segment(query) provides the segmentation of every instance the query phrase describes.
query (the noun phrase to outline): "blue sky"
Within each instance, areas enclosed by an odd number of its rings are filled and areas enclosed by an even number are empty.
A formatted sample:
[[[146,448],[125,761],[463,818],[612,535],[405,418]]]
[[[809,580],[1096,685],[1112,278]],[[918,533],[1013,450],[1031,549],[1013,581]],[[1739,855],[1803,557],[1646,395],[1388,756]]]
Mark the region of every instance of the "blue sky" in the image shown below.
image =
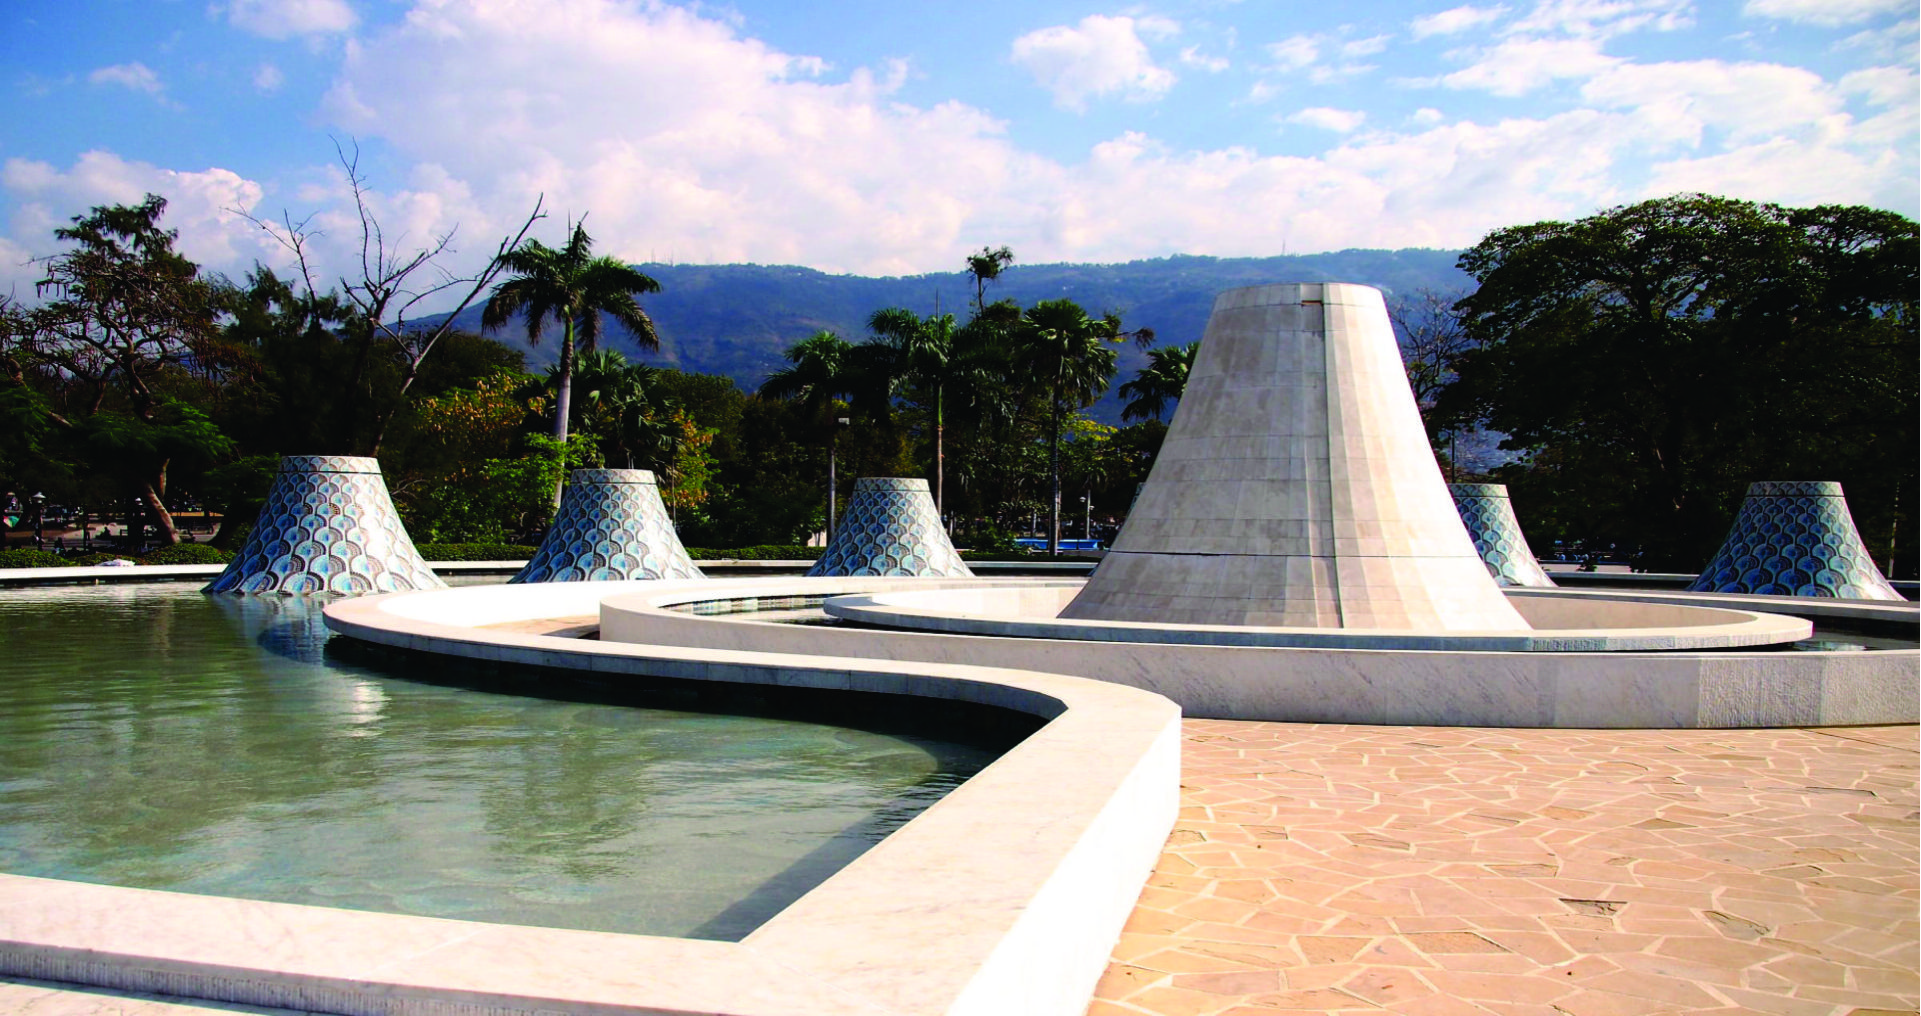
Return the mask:
[[[261,261],[285,271],[287,255],[243,216],[308,218],[325,273],[345,271],[358,231],[332,139],[358,144],[371,202],[390,232],[420,243],[458,226],[456,262],[481,260],[543,194],[551,216],[535,234],[557,242],[568,216],[585,213],[602,250],[635,260],[786,263],[874,275],[954,269],[979,246],[1009,244],[1022,262],[1117,261],[1170,254],[1261,255],[1364,247],[1465,247],[1496,226],[1581,215],[1646,197],[1696,190],[1796,205],[1837,202],[1921,212],[1915,7],[1911,0],[1523,0],[1465,5],[1376,2],[1324,4],[1189,0],[1123,5],[1050,1],[669,4],[599,0],[73,0],[11,3],[0,16],[0,82],[11,114],[0,123],[0,291],[31,297],[29,257],[52,252],[51,229],[93,205],[163,193],[188,253],[233,276]]]

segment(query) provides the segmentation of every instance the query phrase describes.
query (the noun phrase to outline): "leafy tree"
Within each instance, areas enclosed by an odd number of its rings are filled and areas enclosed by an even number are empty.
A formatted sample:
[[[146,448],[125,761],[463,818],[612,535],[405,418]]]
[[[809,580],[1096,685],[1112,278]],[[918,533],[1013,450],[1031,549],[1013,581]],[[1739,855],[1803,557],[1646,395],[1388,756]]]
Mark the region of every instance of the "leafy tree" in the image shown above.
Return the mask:
[[[1696,569],[1714,552],[1748,481],[1767,479],[1837,479],[1845,485],[1858,522],[1878,556],[1911,561],[1914,510],[1917,454],[1917,264],[1921,259],[1916,223],[1897,214],[1858,207],[1787,208],[1700,195],[1685,195],[1616,208],[1572,223],[1544,222],[1497,230],[1460,257],[1481,288],[1457,304],[1467,336],[1480,346],[1462,354],[1437,406],[1443,414],[1484,421],[1530,459],[1506,471],[1522,515],[1555,516],[1571,535],[1642,548],[1642,565],[1667,569]]]
[[[1009,247],[1004,245],[998,248],[983,247],[980,252],[967,256],[968,273],[974,280],[976,288],[976,314],[985,314],[986,306],[984,299],[985,287],[988,282],[998,279],[1003,270],[1016,259]]]
[[[1122,421],[1161,419],[1169,402],[1178,402],[1186,384],[1199,343],[1195,341],[1182,346],[1164,347],[1148,351],[1150,363],[1136,372],[1135,379],[1120,385],[1119,394],[1131,400],[1123,407]]]
[[[216,286],[201,276],[197,265],[173,249],[177,233],[159,226],[167,201],[149,194],[137,205],[98,206],[54,233],[72,247],[40,261],[46,273],[36,289],[52,299],[26,317],[11,315],[6,359],[15,384],[37,384],[37,395],[14,394],[8,401],[15,410],[41,414],[30,430],[48,427],[62,431],[105,456],[105,462],[130,482],[169,545],[181,539],[166,504],[170,465],[183,453],[216,452],[225,440],[205,415],[181,399],[216,382],[233,357],[218,331]]]
[[[576,349],[591,350],[598,341],[603,314],[625,329],[644,349],[658,349],[659,342],[652,322],[634,296],[660,290],[655,280],[613,257],[592,255],[592,238],[584,231],[584,220],[575,223],[567,243],[556,250],[531,239],[498,259],[514,276],[498,284],[483,307],[482,322],[487,329],[501,328],[516,316],[524,316],[529,342],[538,344],[548,318],[557,317],[563,329],[553,436],[564,445],[568,437]]]
[[[340,337],[351,350],[343,369],[329,377],[343,397],[344,436],[320,450],[379,456],[389,426],[404,407],[432,352],[456,331],[456,320],[510,264],[507,256],[518,253],[532,225],[545,217],[540,197],[516,233],[501,240],[494,255],[477,271],[463,275],[448,270],[443,259],[454,253],[457,228],[432,236],[424,246],[408,247],[404,234],[389,239],[371,204],[367,179],[360,173],[358,144],[336,145],[336,153],[355,201],[359,228],[359,265],[353,277],[341,276],[338,290],[321,298],[307,247],[314,235],[306,220],[297,221],[285,211],[278,223],[256,217],[244,209],[229,209],[253,223],[293,256],[304,291],[300,297],[309,308],[351,308]],[[420,318],[428,310],[441,311],[437,317]],[[457,296],[451,309],[442,305]]]

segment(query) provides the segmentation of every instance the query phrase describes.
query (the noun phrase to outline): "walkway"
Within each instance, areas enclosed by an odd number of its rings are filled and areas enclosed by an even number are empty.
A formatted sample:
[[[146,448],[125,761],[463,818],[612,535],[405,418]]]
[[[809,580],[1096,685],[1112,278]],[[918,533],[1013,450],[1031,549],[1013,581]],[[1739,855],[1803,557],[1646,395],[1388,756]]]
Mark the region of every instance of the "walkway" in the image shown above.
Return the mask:
[[[1088,1016],[1265,1016],[1288,1011],[1527,1016],[1640,1016],[1657,1013],[1874,1014],[1917,1010],[1917,727],[1704,731],[1576,731],[1374,727],[1187,720],[1182,818],[1119,944]]]

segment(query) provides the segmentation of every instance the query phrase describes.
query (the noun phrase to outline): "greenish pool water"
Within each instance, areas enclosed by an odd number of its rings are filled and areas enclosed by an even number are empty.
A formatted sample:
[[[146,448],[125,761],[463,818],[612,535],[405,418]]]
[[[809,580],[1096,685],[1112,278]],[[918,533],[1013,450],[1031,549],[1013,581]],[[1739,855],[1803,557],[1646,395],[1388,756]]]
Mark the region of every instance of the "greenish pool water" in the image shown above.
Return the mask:
[[[787,720],[508,695],[409,679],[406,665],[331,652],[315,599],[204,596],[185,584],[0,591],[0,872],[136,887],[481,921],[736,940],[991,761],[1007,744],[985,735],[954,740]]]

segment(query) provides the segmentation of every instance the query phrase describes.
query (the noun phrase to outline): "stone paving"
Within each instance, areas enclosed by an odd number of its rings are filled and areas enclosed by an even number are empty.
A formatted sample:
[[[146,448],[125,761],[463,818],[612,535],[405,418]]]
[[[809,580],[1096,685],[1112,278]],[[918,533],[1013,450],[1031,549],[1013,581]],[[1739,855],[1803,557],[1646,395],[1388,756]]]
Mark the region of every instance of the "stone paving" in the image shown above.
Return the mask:
[[[1289,1011],[1524,1016],[1646,1016],[1658,1013],[1913,1014],[1917,989],[1917,727],[1659,731],[1594,731],[1387,727],[1186,720],[1182,816],[1103,977],[1088,1016],[1262,1016]]]

